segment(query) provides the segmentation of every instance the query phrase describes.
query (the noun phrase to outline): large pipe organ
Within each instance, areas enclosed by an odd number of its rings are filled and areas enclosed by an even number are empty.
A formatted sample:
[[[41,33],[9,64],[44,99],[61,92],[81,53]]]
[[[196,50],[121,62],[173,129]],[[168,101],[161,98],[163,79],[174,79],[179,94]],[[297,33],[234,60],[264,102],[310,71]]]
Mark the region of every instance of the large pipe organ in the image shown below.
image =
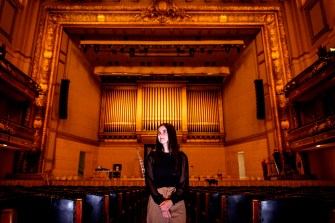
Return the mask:
[[[137,139],[138,142],[142,135],[155,135],[159,125],[167,122],[173,124],[177,131],[178,135],[183,135],[183,140],[198,138],[223,139],[224,131],[223,125],[222,102],[222,85],[218,84],[214,85],[192,85],[185,81],[172,83],[162,82],[138,82],[132,85],[126,85],[118,84],[114,85],[110,84],[103,85],[102,92],[101,114],[100,127],[100,139],[105,141],[123,139]]]

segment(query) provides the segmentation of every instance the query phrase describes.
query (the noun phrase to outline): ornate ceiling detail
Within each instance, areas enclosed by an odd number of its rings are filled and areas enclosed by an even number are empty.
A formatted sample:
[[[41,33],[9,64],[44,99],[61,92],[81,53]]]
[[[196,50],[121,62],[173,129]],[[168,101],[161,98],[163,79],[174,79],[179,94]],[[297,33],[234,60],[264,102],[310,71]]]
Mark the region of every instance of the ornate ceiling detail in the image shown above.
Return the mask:
[[[192,21],[191,17],[183,10],[178,8],[173,4],[172,0],[154,0],[153,4],[148,8],[142,11],[141,15],[136,15],[135,17],[135,21],[148,22],[169,23],[184,22],[188,22]]]

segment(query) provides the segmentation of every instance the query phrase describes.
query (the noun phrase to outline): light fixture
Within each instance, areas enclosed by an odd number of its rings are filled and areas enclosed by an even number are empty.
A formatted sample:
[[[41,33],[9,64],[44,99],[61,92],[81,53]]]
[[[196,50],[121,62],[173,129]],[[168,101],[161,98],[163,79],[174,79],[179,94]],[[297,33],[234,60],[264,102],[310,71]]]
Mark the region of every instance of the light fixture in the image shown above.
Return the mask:
[[[87,52],[88,48],[88,46],[86,45],[81,45],[82,48],[85,53]]]
[[[195,50],[194,48],[190,48],[189,50],[189,54],[192,58],[194,56]]]
[[[148,48],[146,47],[142,48],[138,51],[142,54],[147,54],[148,52]]]
[[[97,53],[99,52],[100,48],[100,46],[98,45],[94,45],[94,52]]]
[[[129,50],[129,54],[131,57],[135,55],[135,48],[130,48]]]
[[[241,48],[239,47],[236,48],[238,54],[239,53],[241,52]]]
[[[230,46],[225,46],[225,52],[228,53],[230,52]]]

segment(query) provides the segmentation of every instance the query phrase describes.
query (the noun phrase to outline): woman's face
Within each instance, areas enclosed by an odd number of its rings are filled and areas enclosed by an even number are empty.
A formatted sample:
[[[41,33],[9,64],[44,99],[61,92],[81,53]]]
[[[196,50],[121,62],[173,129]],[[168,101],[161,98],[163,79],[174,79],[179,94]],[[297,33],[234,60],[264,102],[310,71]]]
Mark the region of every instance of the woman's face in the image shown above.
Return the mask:
[[[162,144],[167,144],[168,142],[168,134],[167,130],[165,126],[160,126],[162,127],[159,127],[157,135],[158,139],[158,141]]]

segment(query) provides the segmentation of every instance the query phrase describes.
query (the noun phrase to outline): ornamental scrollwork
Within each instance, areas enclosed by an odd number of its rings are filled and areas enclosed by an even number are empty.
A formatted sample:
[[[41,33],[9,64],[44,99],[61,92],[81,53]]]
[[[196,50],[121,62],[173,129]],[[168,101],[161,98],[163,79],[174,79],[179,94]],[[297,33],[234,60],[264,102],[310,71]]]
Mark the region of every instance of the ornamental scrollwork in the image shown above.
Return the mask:
[[[276,86],[276,93],[279,94],[283,94],[283,71],[281,53],[279,43],[280,45],[277,29],[276,23],[276,19],[274,15],[268,15],[266,19],[267,25],[267,29],[269,38],[270,52],[271,56],[274,75],[274,78]]]
[[[136,15],[134,18],[135,23],[136,22],[155,22],[163,24],[163,23],[180,22],[188,22],[192,21],[191,17],[183,10],[178,8],[173,4],[172,0],[154,0],[153,4],[148,8],[142,11],[140,15]]]

